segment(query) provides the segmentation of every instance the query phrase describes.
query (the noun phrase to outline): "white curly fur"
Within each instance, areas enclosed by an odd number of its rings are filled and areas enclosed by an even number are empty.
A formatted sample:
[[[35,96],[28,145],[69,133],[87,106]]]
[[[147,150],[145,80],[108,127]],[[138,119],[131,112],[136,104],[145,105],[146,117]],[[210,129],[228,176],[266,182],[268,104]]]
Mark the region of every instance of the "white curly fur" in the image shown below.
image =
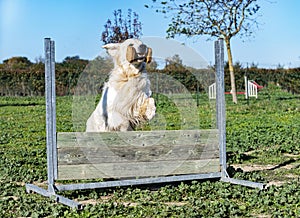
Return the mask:
[[[150,82],[147,76],[145,59],[141,59],[130,63],[126,58],[127,47],[132,45],[138,52],[139,46],[143,44],[139,39],[129,39],[121,43],[113,43],[103,46],[114,61],[114,69],[111,71],[108,82],[104,86],[101,99],[96,108],[87,121],[86,126],[86,132],[119,131],[128,131],[133,130],[134,127],[140,123],[151,119],[154,117],[156,109],[154,99],[151,97]],[[139,57],[144,57],[146,54],[139,53]]]

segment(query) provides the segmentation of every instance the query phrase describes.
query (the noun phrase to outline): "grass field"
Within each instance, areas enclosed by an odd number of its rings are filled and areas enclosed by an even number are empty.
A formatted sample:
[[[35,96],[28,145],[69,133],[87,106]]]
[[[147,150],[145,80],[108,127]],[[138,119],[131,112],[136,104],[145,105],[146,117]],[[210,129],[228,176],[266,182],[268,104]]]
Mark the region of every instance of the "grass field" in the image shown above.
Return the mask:
[[[239,105],[231,104],[230,96],[226,96],[227,136],[228,171],[232,177],[267,183],[267,188],[263,190],[254,189],[211,180],[153,186],[143,186],[102,190],[76,191],[64,192],[63,195],[82,202],[87,206],[81,211],[77,211],[36,194],[25,194],[25,183],[33,183],[42,186],[46,185],[47,176],[46,161],[45,130],[45,103],[44,98],[26,97],[0,97],[0,106],[0,217],[186,217],[300,217],[300,96],[286,93],[274,86],[270,86],[259,93],[259,99],[244,100],[243,96],[239,96]],[[73,131],[72,114],[72,97],[58,97],[57,102],[57,131]],[[165,117],[167,129],[178,129],[178,112],[174,106],[163,99],[159,99],[158,109]],[[211,107],[208,103],[199,105],[200,128],[207,128],[211,127]],[[151,125],[141,127],[141,129],[151,129]]]

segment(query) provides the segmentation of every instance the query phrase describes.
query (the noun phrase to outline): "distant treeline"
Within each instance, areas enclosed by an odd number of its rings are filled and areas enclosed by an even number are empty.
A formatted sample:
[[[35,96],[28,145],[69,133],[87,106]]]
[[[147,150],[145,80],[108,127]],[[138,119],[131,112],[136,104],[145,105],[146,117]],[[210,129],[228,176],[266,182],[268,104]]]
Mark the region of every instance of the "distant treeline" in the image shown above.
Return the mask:
[[[260,85],[267,87],[271,83],[280,86],[282,89],[294,94],[300,94],[300,68],[286,69],[262,69],[253,67],[255,68],[246,68],[236,69],[235,74],[236,83],[238,91],[244,90],[244,76],[247,76],[248,80],[252,80],[256,81]],[[230,90],[230,79],[228,70],[225,70],[225,84],[226,90]]]
[[[45,93],[45,69],[44,62],[42,59],[37,63],[31,63],[26,57],[14,57],[3,62],[0,66],[0,96],[43,96]],[[56,94],[59,96],[70,95],[74,94],[79,79],[84,75],[89,75],[91,81],[94,83],[98,81],[100,84],[99,78],[103,80],[105,79],[112,68],[112,62],[108,59],[99,57],[92,61],[90,61],[81,59],[77,56],[65,58],[63,62],[55,64],[56,84]]]
[[[71,95],[100,93],[102,85],[107,78],[113,66],[112,60],[108,58],[98,57],[94,61],[82,60],[77,56],[65,58],[62,63],[56,63],[56,92],[58,96]],[[26,57],[13,57],[0,64],[0,96],[43,96],[45,92],[44,64],[42,59],[33,64]],[[171,92],[175,89],[181,88],[192,92],[208,90],[207,88],[214,80],[213,68],[199,70],[183,66],[181,61],[177,59],[169,60],[164,68],[159,70],[155,62],[147,67],[152,84],[153,92],[162,90]],[[273,83],[292,93],[300,93],[300,68],[288,69],[261,69],[256,67],[246,68],[235,66],[235,74],[237,90],[244,91],[244,76],[247,75],[248,79],[254,80],[261,85],[266,86],[270,83]],[[226,91],[230,91],[230,83],[229,72],[225,68],[225,87]]]

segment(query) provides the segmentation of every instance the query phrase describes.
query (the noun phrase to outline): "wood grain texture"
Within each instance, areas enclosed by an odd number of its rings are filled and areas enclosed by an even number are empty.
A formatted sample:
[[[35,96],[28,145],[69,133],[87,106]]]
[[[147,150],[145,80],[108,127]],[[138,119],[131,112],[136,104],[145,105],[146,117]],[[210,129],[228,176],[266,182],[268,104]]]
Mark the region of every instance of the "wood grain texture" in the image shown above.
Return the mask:
[[[154,131],[120,132],[90,133],[81,132],[57,133],[58,165],[58,180],[73,179],[113,178],[131,178],[170,175],[193,174],[201,173],[220,172],[218,139],[217,130],[173,130],[171,131]]]

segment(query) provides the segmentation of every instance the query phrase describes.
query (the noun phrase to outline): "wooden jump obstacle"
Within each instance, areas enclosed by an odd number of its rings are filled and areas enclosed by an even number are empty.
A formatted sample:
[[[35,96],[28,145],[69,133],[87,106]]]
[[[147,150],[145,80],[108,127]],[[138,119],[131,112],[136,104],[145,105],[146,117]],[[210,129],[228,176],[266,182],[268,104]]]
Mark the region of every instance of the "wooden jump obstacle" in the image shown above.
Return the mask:
[[[45,38],[45,69],[46,91],[46,117],[48,188],[45,189],[32,184],[26,184],[27,193],[35,192],[49,198],[53,198],[58,202],[79,209],[83,208],[80,203],[56,193],[71,190],[90,189],[172,182],[217,178],[225,182],[263,189],[264,184],[229,178],[226,169],[226,132],[224,82],[224,44],[222,39],[216,40],[215,45],[216,77],[217,91],[216,89],[217,129],[199,130],[181,130],[149,131],[117,132],[90,133],[82,132],[56,132],[56,111],[54,42],[49,38]],[[57,181],[64,180],[90,180],[93,179],[115,179],[101,182],[93,182],[69,184],[58,184]]]
[[[245,86],[245,91],[243,92],[237,92],[237,94],[244,95],[245,95],[245,99],[247,99],[251,97],[255,97],[257,100],[258,96],[258,90],[262,88],[264,88],[263,87],[259,85],[254,81],[249,81],[247,78],[247,76],[244,76]],[[209,99],[216,99],[216,83],[214,83],[209,86]],[[225,92],[225,94],[233,94],[230,92]]]

